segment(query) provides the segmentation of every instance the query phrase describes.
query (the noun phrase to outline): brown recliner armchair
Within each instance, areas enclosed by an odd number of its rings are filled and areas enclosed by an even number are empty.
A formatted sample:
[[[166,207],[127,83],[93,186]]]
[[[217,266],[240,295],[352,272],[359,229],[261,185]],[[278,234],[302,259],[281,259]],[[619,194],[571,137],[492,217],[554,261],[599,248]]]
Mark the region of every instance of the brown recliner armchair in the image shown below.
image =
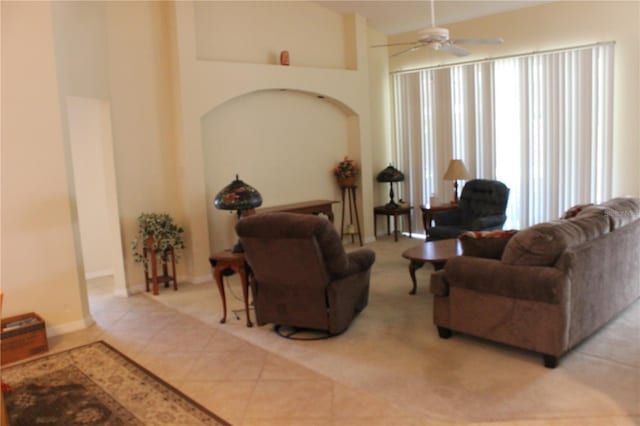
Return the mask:
[[[258,326],[270,323],[304,329],[323,330],[331,336],[345,331],[355,316],[367,306],[368,299],[370,272],[376,254],[368,249],[362,249],[346,254],[339,236],[331,222],[319,216],[288,213],[267,213],[243,218],[235,227],[245,252],[245,258],[253,273],[252,290]]]

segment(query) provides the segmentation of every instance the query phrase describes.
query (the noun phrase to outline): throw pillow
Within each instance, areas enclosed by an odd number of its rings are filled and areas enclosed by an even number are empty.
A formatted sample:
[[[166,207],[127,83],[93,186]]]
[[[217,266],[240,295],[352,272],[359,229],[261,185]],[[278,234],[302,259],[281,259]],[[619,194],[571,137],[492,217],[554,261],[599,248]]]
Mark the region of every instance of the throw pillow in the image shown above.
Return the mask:
[[[593,203],[588,203],[586,204],[582,204],[576,205],[567,210],[562,217],[562,219],[570,219],[576,216],[585,208],[593,205]]]
[[[459,236],[463,251],[463,256],[469,256],[496,259],[501,259],[504,248],[511,237],[516,234],[517,230],[498,230],[496,231],[469,231],[465,232]]]

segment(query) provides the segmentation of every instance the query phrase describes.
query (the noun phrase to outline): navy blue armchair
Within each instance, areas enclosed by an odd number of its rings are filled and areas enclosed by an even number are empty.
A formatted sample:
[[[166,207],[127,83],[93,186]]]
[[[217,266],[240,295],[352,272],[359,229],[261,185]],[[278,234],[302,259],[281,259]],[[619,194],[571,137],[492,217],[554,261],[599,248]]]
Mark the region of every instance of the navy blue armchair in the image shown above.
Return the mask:
[[[509,195],[509,189],[504,183],[494,180],[474,179],[466,183],[461,194],[458,207],[452,210],[437,213],[433,216],[435,224],[429,231],[429,240],[436,240],[450,238],[455,238],[465,231],[478,231],[502,229],[506,219],[505,213]]]

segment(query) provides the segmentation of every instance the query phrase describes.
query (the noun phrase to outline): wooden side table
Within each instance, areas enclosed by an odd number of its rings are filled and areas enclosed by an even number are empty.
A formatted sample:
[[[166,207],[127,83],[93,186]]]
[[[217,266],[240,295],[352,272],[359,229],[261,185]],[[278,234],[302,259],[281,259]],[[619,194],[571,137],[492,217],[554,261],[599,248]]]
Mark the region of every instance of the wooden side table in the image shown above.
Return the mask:
[[[435,213],[445,211],[456,209],[458,207],[458,203],[452,203],[454,202],[427,207],[423,205],[421,207],[423,224],[425,232],[425,241],[428,241],[430,229],[431,229],[433,217]]]
[[[223,280],[223,276],[228,270],[239,274],[241,281],[244,302],[247,321],[247,327],[253,327],[250,317],[248,298],[248,290],[249,286],[248,277],[251,274],[245,261],[244,253],[236,253],[226,250],[210,256],[209,260],[212,267],[212,273],[217,285],[220,296],[222,300],[223,308],[223,316],[219,323],[225,323],[227,314],[226,299]]]
[[[377,236],[376,227],[376,219],[378,215],[386,216],[387,220],[387,235],[390,235],[390,220],[392,216],[394,220],[394,239],[397,243],[398,239],[398,235],[400,232],[398,228],[398,216],[407,216],[408,220],[409,236],[411,237],[412,232],[411,223],[411,218],[412,206],[400,207],[394,209],[390,209],[385,206],[379,206],[374,208],[374,236]]]

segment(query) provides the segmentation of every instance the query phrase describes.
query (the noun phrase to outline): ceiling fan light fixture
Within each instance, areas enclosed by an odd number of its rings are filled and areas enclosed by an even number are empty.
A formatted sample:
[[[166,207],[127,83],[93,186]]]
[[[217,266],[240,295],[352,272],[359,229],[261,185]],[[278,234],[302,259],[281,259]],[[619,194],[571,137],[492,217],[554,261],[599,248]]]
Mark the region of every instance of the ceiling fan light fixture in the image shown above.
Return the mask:
[[[430,43],[428,42],[441,41],[439,42],[445,41],[449,39],[449,30],[445,28],[437,27],[430,28],[426,28],[418,31],[418,40],[421,42]]]

